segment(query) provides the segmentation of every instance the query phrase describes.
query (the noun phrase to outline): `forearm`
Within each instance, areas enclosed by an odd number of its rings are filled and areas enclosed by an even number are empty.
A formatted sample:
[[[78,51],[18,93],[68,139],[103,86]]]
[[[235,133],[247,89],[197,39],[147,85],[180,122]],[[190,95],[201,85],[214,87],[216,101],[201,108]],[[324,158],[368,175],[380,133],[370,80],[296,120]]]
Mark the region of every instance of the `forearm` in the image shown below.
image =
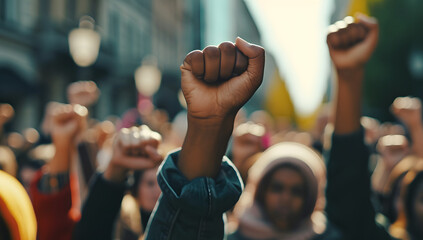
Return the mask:
[[[55,154],[51,161],[48,163],[48,167],[47,169],[48,173],[53,174],[68,172],[70,168],[70,164],[72,157],[72,155],[75,151],[75,145],[70,141],[65,141],[58,143],[54,143],[55,149]]]
[[[83,207],[81,219],[78,223],[74,231],[74,239],[112,239],[113,226],[115,222],[120,209],[121,203],[126,187],[124,183],[118,184],[104,179],[102,175],[97,175],[91,188],[87,199]]]
[[[180,155],[180,159],[178,163],[179,168],[186,178],[190,180],[199,177],[215,177],[219,171],[223,157],[225,153],[229,139],[232,133],[234,120],[232,116],[221,121],[212,123],[205,121],[199,122],[188,118],[188,130],[182,148]]]
[[[423,128],[422,124],[417,124],[419,125],[409,127],[409,131],[411,136],[412,142],[412,149],[414,153],[415,154],[419,157],[423,157]]]
[[[337,70],[337,75],[338,79],[337,86],[335,110],[335,130],[334,130],[336,134],[347,134],[355,132],[360,129],[361,107],[362,88],[364,73],[364,67],[357,67],[359,68],[344,70]]]

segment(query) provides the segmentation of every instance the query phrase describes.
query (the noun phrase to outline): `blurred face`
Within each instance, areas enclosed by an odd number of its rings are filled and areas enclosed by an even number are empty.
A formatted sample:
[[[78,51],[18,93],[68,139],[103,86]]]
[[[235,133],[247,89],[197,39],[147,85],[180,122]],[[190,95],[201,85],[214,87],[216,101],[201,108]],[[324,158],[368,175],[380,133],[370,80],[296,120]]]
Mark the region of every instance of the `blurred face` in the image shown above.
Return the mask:
[[[414,229],[418,229],[420,231],[419,235],[422,236],[423,236],[423,228],[422,230],[423,222],[423,181],[421,181],[418,186],[416,191],[417,191],[415,198],[413,201],[413,208],[414,216],[413,223],[416,228]]]
[[[142,177],[138,186],[138,193],[137,200],[140,207],[144,210],[149,212],[153,211],[155,205],[161,193],[160,187],[159,187],[156,176],[157,168],[153,169],[152,169],[145,171]]]
[[[305,192],[305,183],[301,174],[295,169],[285,167],[276,171],[271,178],[270,183],[265,194],[265,209],[269,218],[276,228],[283,231],[288,231],[296,227],[300,220],[304,204]]]

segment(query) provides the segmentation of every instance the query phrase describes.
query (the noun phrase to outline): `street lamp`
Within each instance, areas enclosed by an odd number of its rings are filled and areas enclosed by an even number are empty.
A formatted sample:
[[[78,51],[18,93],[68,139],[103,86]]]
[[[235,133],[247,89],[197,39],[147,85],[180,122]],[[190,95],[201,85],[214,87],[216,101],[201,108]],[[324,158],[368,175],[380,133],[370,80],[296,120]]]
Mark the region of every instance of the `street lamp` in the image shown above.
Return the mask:
[[[149,97],[153,96],[158,90],[160,86],[161,82],[161,73],[157,66],[157,61],[152,57],[146,57],[143,61],[140,67],[137,68],[134,75],[136,86],[138,91],[142,96]]]
[[[87,67],[93,64],[96,60],[98,56],[100,45],[101,38],[99,33],[94,30],[94,19],[88,16],[84,16],[80,19],[79,28],[74,29],[70,32],[68,37],[70,53],[74,61],[78,66],[83,67]]]

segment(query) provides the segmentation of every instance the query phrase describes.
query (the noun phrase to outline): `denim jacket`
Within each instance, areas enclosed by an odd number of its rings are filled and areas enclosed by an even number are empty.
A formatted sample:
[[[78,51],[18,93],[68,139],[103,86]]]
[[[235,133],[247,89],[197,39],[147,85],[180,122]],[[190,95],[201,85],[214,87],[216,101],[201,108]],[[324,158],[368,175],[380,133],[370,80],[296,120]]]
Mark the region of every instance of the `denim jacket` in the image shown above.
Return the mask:
[[[180,171],[177,166],[180,151],[175,151],[169,155],[159,168],[158,176],[158,180],[162,193],[148,224],[145,240],[183,239],[187,240],[192,239],[198,240],[209,239],[224,239],[224,223],[223,216],[225,212],[233,207],[238,200],[243,190],[243,184],[238,172],[232,163],[228,158],[224,157],[222,162],[220,171],[216,178],[201,177],[188,181]]]

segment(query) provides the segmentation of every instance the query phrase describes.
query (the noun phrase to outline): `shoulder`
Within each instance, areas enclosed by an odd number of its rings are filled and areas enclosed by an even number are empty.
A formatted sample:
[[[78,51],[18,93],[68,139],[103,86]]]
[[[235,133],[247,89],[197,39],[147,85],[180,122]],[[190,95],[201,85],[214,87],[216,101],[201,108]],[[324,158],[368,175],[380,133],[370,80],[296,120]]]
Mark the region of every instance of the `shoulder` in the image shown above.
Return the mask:
[[[326,228],[326,230],[321,234],[316,236],[313,240],[336,240],[343,239],[341,231],[332,224],[329,222],[328,221]]]
[[[226,240],[248,240],[248,239],[242,236],[238,230],[234,232],[228,235],[227,234]]]

